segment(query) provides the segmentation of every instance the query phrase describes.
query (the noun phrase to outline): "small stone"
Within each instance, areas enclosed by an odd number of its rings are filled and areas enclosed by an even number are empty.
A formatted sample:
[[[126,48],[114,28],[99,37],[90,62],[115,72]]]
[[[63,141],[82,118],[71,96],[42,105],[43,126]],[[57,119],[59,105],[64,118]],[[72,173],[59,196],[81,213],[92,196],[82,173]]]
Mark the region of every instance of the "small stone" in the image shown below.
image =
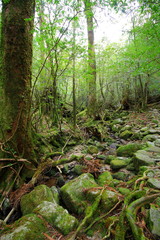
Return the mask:
[[[160,208],[156,208],[153,206],[152,205],[149,211],[149,223],[152,234],[156,235],[160,237]]]
[[[106,155],[98,155],[97,158],[102,160],[106,160]]]
[[[116,169],[120,169],[127,166],[128,164],[129,163],[123,160],[115,159],[116,160],[112,160],[110,163],[111,168],[115,170]]]
[[[93,154],[97,154],[98,152],[98,148],[95,146],[89,146],[87,151],[89,152],[87,153]]]
[[[147,182],[149,186],[153,188],[160,189],[160,180],[155,178],[149,178]]]
[[[144,144],[130,143],[132,144],[123,145],[125,146],[120,146],[117,150],[117,155],[119,156],[132,157],[136,151],[140,150],[140,149],[144,148],[145,145]]]

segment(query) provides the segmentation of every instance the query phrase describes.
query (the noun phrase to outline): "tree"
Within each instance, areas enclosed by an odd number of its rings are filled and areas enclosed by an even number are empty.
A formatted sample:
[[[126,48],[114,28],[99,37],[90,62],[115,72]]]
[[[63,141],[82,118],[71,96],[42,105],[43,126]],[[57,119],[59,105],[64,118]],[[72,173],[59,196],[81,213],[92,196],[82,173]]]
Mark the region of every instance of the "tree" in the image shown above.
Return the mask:
[[[87,22],[88,43],[88,76],[87,76],[89,83],[89,88],[88,105],[88,110],[89,114],[94,116],[96,111],[96,61],[94,43],[94,30],[92,5],[90,0],[86,0],[84,1],[85,9],[85,14]]]
[[[30,110],[31,106],[31,78],[32,56],[32,47],[33,27],[35,3],[35,0],[2,0],[2,36],[1,34],[2,41],[2,52],[3,56],[2,61],[3,76],[3,80],[4,98],[5,110],[3,114],[3,120],[4,122],[2,131],[3,135],[3,143],[4,147],[8,146],[8,150],[15,157],[23,157],[28,159],[32,161],[35,161],[31,132]]]

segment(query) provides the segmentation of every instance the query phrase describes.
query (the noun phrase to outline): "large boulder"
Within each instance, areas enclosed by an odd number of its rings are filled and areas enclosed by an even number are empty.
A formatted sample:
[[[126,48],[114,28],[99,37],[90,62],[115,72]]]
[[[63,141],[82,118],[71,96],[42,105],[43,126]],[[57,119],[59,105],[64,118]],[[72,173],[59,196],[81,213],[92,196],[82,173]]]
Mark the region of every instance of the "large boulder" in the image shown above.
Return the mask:
[[[1,235],[0,239],[3,240],[43,240],[45,239],[43,232],[45,232],[47,230],[43,220],[38,217],[34,214],[30,214],[25,216],[24,216],[17,221],[11,226],[6,228],[6,231],[3,232],[5,233]]]
[[[132,157],[136,151],[140,150],[140,149],[144,148],[144,144],[135,143],[131,143],[126,145],[120,146],[117,150],[117,155],[119,156],[128,157]]]
[[[83,214],[85,211],[88,205],[92,204],[95,200],[97,196],[101,193],[102,188],[96,183],[92,175],[88,173],[85,173],[78,177],[65,184],[61,189],[61,195],[63,200],[68,208],[69,209],[78,214]],[[101,201],[99,208],[99,211],[104,212],[109,211],[118,201],[118,197],[116,193],[114,191],[104,190],[102,194]]]
[[[83,213],[85,210],[87,206],[86,197],[85,191],[83,190],[91,188],[98,187],[98,185],[95,181],[93,176],[92,175],[88,173],[85,173],[67,183],[62,187],[60,192],[62,199],[67,207],[69,209],[73,212],[79,214]]]
[[[35,208],[34,212],[39,215],[40,215],[49,223],[59,231],[63,234],[66,235],[77,227],[78,223],[77,219],[71,215],[69,214],[67,210],[60,206],[55,202],[54,203],[52,202],[43,201],[42,203]]]
[[[133,161],[135,168],[136,169],[138,170],[140,166],[145,166],[154,165],[155,163],[154,157],[153,159],[152,157],[147,151],[143,150],[139,150],[134,154]]]
[[[25,215],[33,212],[34,208],[35,208],[41,203],[44,201],[53,202],[55,202],[54,195],[51,189],[45,185],[40,185],[36,187],[35,186],[34,190],[29,193],[22,196],[20,203],[22,214]]]

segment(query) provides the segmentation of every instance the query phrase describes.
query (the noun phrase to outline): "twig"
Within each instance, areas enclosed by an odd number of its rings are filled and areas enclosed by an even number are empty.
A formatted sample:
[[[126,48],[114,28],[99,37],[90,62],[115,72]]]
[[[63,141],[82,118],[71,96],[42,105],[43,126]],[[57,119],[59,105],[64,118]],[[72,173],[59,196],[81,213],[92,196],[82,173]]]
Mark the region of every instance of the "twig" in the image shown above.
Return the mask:
[[[4,220],[4,223],[8,223],[7,222],[15,210],[15,208],[14,206]]]
[[[48,239],[51,240],[56,240],[54,239],[47,234],[45,233],[42,234]]]

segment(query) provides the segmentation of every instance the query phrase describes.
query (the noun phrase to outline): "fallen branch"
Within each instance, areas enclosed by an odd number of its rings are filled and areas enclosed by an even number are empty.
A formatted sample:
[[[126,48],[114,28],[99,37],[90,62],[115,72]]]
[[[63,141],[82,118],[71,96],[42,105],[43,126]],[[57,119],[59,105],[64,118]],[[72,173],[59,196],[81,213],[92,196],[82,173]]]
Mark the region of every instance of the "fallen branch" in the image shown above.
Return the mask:
[[[24,158],[19,159],[13,158],[1,158],[0,161],[5,162],[5,161],[9,161],[14,162],[12,161],[17,162],[24,162],[31,163],[26,159],[22,159]]]
[[[53,161],[49,160],[44,162],[40,164],[39,165],[30,182],[30,184],[33,184],[34,185],[37,181],[41,174],[46,168],[51,167],[55,167],[59,165],[60,165],[74,161],[75,161],[75,159],[71,159],[63,158],[61,159],[57,159],[59,160]]]

